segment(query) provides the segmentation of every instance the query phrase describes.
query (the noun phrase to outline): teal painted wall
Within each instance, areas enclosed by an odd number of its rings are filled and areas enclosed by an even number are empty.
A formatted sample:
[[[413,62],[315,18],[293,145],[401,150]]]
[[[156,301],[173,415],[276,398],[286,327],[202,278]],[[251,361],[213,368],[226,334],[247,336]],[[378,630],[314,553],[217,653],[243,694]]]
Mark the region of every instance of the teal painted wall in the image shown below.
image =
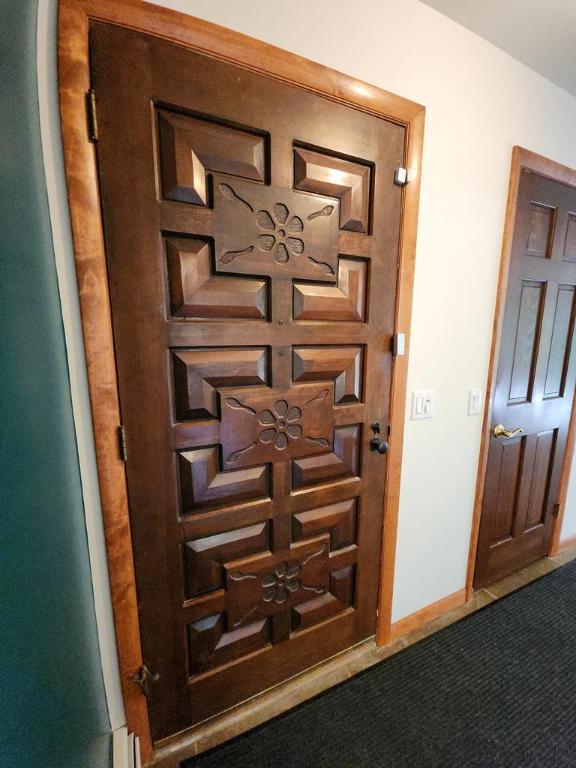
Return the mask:
[[[110,764],[110,731],[99,653],[64,338],[41,152],[36,73],[36,26],[37,0],[0,0],[0,276],[0,765],[12,768],[104,768]]]

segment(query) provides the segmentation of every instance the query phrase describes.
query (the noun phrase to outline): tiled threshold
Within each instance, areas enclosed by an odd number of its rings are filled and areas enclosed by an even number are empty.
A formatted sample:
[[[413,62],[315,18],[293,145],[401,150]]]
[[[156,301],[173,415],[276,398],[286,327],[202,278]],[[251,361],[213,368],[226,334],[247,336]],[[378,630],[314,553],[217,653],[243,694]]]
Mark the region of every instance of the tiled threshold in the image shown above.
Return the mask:
[[[500,581],[476,592],[468,602],[415,630],[396,639],[388,646],[377,646],[373,639],[369,639],[329,660],[190,730],[165,740],[158,745],[153,765],[159,768],[179,768],[181,761],[212,748],[281,714],[371,666],[510,593],[576,558],[576,548],[572,548],[553,558],[544,558]]]

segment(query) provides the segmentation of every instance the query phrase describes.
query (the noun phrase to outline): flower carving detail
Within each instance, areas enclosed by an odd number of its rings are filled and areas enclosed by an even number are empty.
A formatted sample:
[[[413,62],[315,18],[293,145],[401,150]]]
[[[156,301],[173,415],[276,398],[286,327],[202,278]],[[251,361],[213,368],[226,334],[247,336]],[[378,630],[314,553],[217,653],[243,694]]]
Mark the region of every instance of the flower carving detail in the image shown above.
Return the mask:
[[[271,410],[266,409],[259,412],[257,417],[259,422],[264,428],[260,431],[258,438],[261,443],[268,444],[273,442],[276,449],[281,450],[286,448],[290,440],[295,440],[301,437],[303,430],[301,425],[297,423],[302,416],[302,411],[299,407],[295,406],[290,407],[286,400],[278,400],[274,405]]]
[[[261,581],[262,589],[262,600],[267,603],[273,602],[277,604],[282,604],[287,600],[291,593],[297,592],[301,586],[301,582],[298,577],[302,567],[297,563],[288,564],[285,560],[277,565],[273,572],[264,576]]]
[[[304,244],[303,240],[293,235],[303,232],[304,224],[301,218],[295,215],[290,216],[289,208],[281,203],[276,203],[271,210],[259,210],[256,215],[256,221],[259,228],[265,232],[257,237],[257,244],[260,249],[267,252],[273,251],[275,260],[282,264],[288,262],[291,254],[295,256],[302,254],[304,250]]]

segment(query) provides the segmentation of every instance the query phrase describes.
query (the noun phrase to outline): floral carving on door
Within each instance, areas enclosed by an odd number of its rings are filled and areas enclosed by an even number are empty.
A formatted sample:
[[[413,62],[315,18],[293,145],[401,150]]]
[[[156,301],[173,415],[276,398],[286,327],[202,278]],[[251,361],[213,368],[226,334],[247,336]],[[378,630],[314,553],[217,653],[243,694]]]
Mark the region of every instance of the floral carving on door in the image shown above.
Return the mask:
[[[240,563],[227,563],[225,567],[227,572],[227,597],[228,619],[233,629],[260,618],[273,615],[326,593],[328,589],[328,572],[329,540],[326,535],[297,546],[294,550],[277,555],[253,558]]]
[[[339,201],[277,187],[268,187],[239,181],[221,180],[214,178],[214,233],[217,271],[228,271],[249,274],[282,274],[336,283],[338,255],[339,219]]]
[[[309,455],[327,451],[332,449],[334,419],[333,410],[334,393],[332,385],[300,385],[288,391],[253,390],[221,391],[221,420],[220,435],[224,468],[234,468],[270,461],[275,461]]]

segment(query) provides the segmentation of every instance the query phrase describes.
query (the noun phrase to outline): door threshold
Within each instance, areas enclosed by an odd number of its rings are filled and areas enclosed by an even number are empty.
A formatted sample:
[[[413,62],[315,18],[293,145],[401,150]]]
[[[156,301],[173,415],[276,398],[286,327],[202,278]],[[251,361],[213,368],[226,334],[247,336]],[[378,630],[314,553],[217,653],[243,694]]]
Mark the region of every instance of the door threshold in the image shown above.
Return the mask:
[[[179,768],[181,762],[221,744],[271,719],[284,713],[363,670],[394,654],[404,646],[398,641],[386,646],[378,646],[372,637],[263,692],[237,705],[218,715],[155,744],[155,758],[152,765],[159,768]]]
[[[200,724],[161,741],[156,744],[153,766],[157,768],[180,768],[181,762],[215,747],[284,713],[306,701],[432,634],[558,568],[576,558],[576,545],[553,558],[545,557],[488,587],[477,590],[468,602],[423,625],[396,639],[388,646],[378,646],[372,637],[264,692]]]

